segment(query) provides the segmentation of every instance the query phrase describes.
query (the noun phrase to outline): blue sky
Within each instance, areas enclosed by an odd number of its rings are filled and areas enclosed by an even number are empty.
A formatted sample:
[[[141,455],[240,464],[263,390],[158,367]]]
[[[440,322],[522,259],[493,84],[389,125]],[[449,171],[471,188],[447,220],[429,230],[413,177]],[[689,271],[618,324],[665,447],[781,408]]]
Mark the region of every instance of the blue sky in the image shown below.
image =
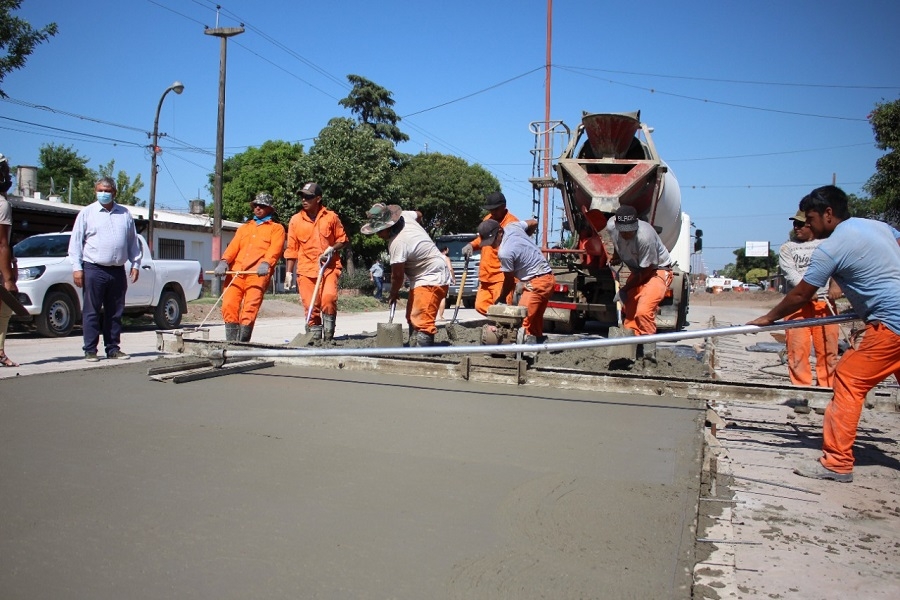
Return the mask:
[[[900,5],[895,0],[710,2],[645,1],[640,3],[556,0],[553,13],[551,116],[575,127],[582,112],[639,111],[653,129],[657,149],[679,178],[684,209],[704,232],[704,262],[709,269],[721,268],[746,241],[770,241],[775,249],[785,239],[799,199],[812,188],[836,180],[847,192],[860,193],[880,155],[866,117],[878,101],[895,101],[900,93],[900,39],[896,34]],[[335,2],[321,3],[280,0],[221,1],[219,27],[245,25],[248,31],[228,43],[225,156],[273,139],[303,142],[307,149],[330,118],[351,115],[337,103],[349,92],[346,75],[359,74],[391,90],[409,142],[399,148],[406,152],[443,152],[486,166],[500,180],[513,211],[522,219],[532,211],[530,121],[543,120],[547,1],[540,0]],[[117,168],[144,179],[143,200],[149,194],[149,135],[160,94],[176,79],[185,83],[184,94],[166,96],[161,115],[162,148],[156,206],[186,211],[190,198],[211,200],[206,181],[214,168],[220,41],[203,33],[204,25],[216,26],[216,3],[205,0],[25,0],[18,15],[38,27],[55,20],[60,33],[36,50],[23,70],[8,75],[2,86],[12,101],[0,101],[0,150],[15,164],[37,164],[39,146],[49,142],[73,146],[95,168],[115,158]]]

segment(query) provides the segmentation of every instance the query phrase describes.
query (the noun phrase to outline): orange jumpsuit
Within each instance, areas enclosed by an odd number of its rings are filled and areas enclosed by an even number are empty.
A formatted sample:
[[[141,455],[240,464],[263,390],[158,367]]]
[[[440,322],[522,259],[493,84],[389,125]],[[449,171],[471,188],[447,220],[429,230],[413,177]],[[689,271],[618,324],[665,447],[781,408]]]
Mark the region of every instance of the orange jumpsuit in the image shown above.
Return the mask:
[[[498,298],[503,286],[504,278],[499,259],[497,255],[497,250],[491,247],[481,247],[481,236],[477,236],[471,243],[474,251],[480,250],[479,289],[476,295],[475,308],[481,315],[486,315],[488,308],[494,304]],[[505,227],[511,223],[519,221],[508,209],[506,214],[500,223],[501,227]],[[508,303],[512,303],[512,293],[510,293],[504,301]],[[492,218],[489,213],[483,220],[488,220]]]
[[[287,247],[284,254],[286,260],[296,260],[297,286],[304,312],[308,313],[320,267],[319,258],[328,247],[340,242],[345,244],[349,241],[342,224],[337,214],[323,206],[313,221],[303,209],[294,215],[289,222],[287,237]],[[339,255],[335,252],[325,269],[318,297],[308,325],[322,325],[321,313],[337,315],[338,281],[342,271],[342,265]]]
[[[631,274],[625,284],[628,288],[623,306],[625,315],[623,326],[634,330],[636,335],[647,335],[657,333],[656,320],[657,310],[673,280],[673,272],[669,269],[657,269],[654,274],[641,284],[632,283],[639,277],[635,272]]]
[[[793,385],[813,386],[810,358],[811,344],[815,351],[816,361],[816,375],[817,385],[821,387],[832,387],[835,367],[838,361],[838,345],[840,333],[839,326],[835,324],[821,326],[786,329],[786,345],[788,357],[788,367],[790,379]],[[786,320],[818,318],[833,315],[827,300],[814,300],[784,319]]]
[[[254,324],[272,273],[276,264],[282,255],[285,239],[285,231],[283,225],[270,219],[259,224],[252,219],[239,228],[223,254],[222,259],[228,263],[230,271],[250,271],[254,274],[227,276],[225,282],[227,286],[222,299],[222,315],[225,323],[238,323],[245,326]],[[270,265],[269,275],[259,276],[254,273],[261,262],[266,262]]]

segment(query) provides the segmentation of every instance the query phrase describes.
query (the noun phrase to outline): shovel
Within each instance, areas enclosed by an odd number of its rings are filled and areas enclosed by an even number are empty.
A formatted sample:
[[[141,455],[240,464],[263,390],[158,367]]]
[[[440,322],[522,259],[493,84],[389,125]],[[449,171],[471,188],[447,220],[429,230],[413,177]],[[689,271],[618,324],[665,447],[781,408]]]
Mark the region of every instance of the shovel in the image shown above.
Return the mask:
[[[388,323],[377,323],[376,343],[376,347],[403,347],[403,329],[401,323],[393,324],[396,307],[396,301],[391,303]]]
[[[312,297],[309,303],[309,307],[305,323],[308,330],[311,318],[322,282],[324,272],[327,262],[323,262],[320,267]],[[321,336],[321,330],[310,330],[303,333],[298,333],[289,344],[291,346],[305,346],[313,342],[317,334]]]
[[[616,302],[616,307],[617,323],[620,330],[623,326],[622,315],[623,305],[620,299],[619,301]],[[615,294],[619,296],[620,290],[619,275],[619,271],[615,271],[610,265],[610,270],[612,274],[614,282]]]
[[[462,298],[465,286],[466,279],[468,271],[469,259],[468,255],[465,259],[464,268],[459,288],[456,302],[452,319],[445,327],[445,329],[450,340],[455,341],[458,339],[458,333],[456,329],[456,322],[459,310],[462,303]]]

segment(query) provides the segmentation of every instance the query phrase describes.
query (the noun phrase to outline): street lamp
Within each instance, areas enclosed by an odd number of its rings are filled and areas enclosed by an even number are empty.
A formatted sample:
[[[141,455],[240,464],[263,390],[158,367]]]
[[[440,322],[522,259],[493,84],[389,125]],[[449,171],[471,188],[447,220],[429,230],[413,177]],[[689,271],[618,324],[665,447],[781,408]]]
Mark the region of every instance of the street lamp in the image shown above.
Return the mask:
[[[152,135],[151,156],[150,191],[149,200],[149,210],[146,240],[152,256],[154,247],[153,238],[156,186],[157,166],[158,140],[159,135],[158,128],[160,113],[163,102],[166,96],[171,90],[180,95],[184,89],[184,85],[179,81],[175,81],[172,85],[167,88],[161,97],[156,111]]]

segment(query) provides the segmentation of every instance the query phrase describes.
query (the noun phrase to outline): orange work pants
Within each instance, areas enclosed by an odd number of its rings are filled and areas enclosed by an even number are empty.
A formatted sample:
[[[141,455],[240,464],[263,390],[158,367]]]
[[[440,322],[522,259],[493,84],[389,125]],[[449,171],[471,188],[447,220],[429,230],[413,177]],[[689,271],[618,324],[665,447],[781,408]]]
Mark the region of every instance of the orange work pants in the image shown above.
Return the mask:
[[[254,325],[266,290],[269,284],[269,276],[260,276],[251,274],[235,275],[223,294],[222,303],[222,315],[224,323],[237,323],[241,325]]]
[[[628,288],[625,293],[625,301],[623,305],[625,316],[622,326],[634,330],[636,335],[647,335],[657,333],[656,318],[658,308],[673,280],[673,274],[671,270],[658,269],[655,274],[644,283],[631,287],[633,282],[637,280],[637,274],[631,273],[624,287]]]
[[[812,386],[812,371],[810,361],[810,349],[814,348],[816,359],[816,373],[817,385],[821,387],[832,387],[834,370],[838,360],[838,345],[840,330],[838,324],[789,329],[785,331],[789,376],[793,385]],[[834,314],[829,308],[828,300],[812,301],[787,317],[786,320],[804,319],[830,316]]]
[[[854,459],[852,448],[855,442],[858,424],[867,393],[892,373],[900,383],[900,336],[878,322],[867,323],[864,336],[858,348],[847,350],[838,363],[834,373],[833,398],[826,408],[823,425],[823,456],[820,460],[823,466],[838,473],[852,473]]]
[[[322,325],[321,313],[336,315],[337,311],[338,287],[338,281],[341,273],[341,269],[326,269],[322,276],[322,281],[308,325]],[[309,308],[315,288],[317,277],[310,277],[297,274],[297,281],[298,291],[305,315],[309,313]]]
[[[435,324],[436,317],[441,301],[446,298],[449,286],[417,286],[409,290],[406,312],[406,317],[411,328],[434,336],[438,330]]]
[[[539,338],[543,336],[544,314],[551,294],[556,283],[555,277],[551,272],[534,278],[524,283],[524,289],[517,305],[527,307],[527,313],[523,323],[526,334]]]
[[[503,288],[504,281],[503,280],[494,283],[484,282],[480,282],[475,301],[475,307],[476,311],[483,315],[487,315],[488,308],[496,303]],[[508,304],[512,302],[512,290],[503,301]]]

